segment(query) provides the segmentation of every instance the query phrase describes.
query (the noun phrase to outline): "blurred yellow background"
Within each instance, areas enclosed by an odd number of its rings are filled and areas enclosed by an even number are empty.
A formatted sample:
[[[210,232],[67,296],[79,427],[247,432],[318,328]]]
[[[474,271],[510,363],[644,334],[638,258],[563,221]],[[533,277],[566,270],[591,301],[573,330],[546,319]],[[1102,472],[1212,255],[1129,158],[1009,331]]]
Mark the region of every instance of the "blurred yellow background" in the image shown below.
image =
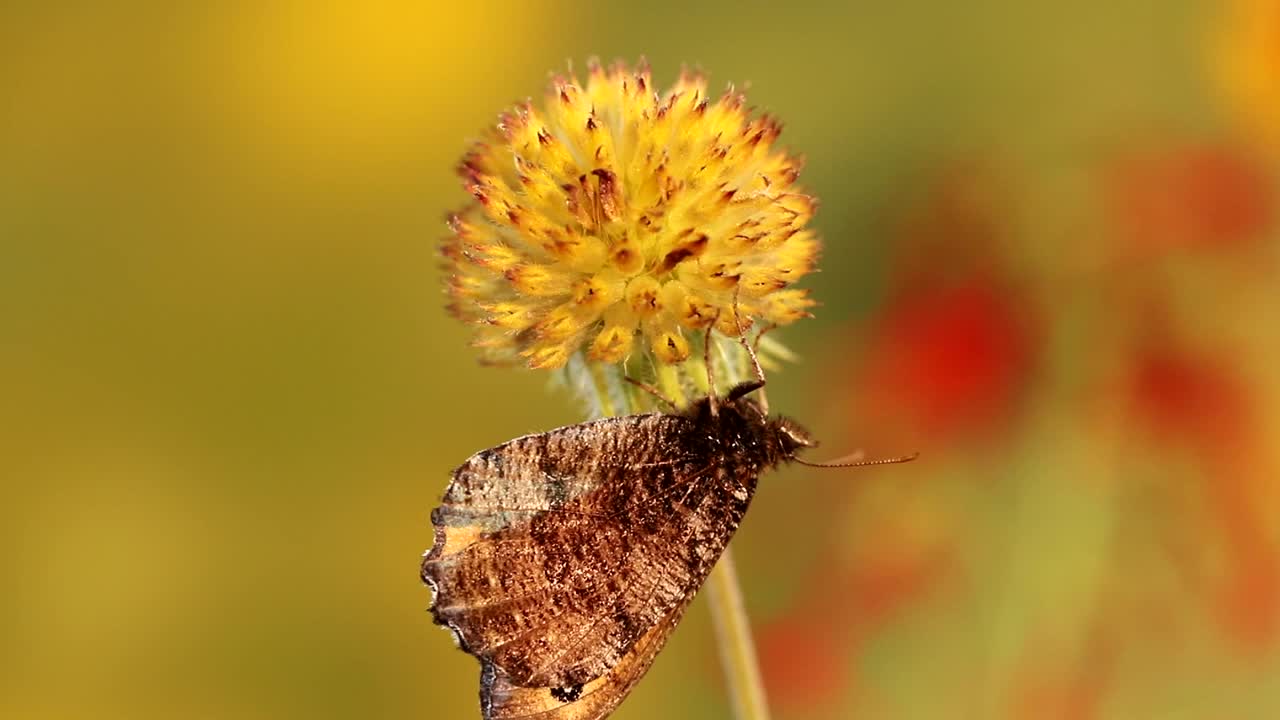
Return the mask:
[[[830,453],[921,451],[918,463],[870,471],[785,470],[766,477],[735,548],[777,718],[1280,718],[1280,292],[1276,176],[1280,154],[1280,2],[846,3],[791,8],[765,3],[37,3],[18,0],[0,10],[0,461],[5,579],[0,597],[0,718],[476,718],[477,665],[431,624],[417,567],[448,472],[470,453],[518,435],[578,421],[575,403],[532,372],[476,366],[461,326],[445,316],[434,252],[446,212],[467,200],[451,170],[470,139],[514,100],[540,96],[548,73],[589,57],[649,58],[661,89],[689,62],[785,120],[784,143],[809,157],[802,183],[824,203],[815,224],[826,240],[817,317],[779,334],[804,360],[770,377],[772,404],[808,423]],[[698,602],[618,719],[728,717],[705,607]]]

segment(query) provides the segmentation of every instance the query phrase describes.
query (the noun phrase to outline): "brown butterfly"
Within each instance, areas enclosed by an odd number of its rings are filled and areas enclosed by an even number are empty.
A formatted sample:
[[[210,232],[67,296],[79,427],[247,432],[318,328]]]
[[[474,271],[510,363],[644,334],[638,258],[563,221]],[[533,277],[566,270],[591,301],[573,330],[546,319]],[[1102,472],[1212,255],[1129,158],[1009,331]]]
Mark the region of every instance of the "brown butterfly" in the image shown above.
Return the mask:
[[[684,411],[608,418],[525,436],[473,455],[454,472],[441,506],[432,511],[435,539],[421,566],[422,578],[432,588],[434,621],[450,629],[459,646],[481,662],[480,703],[484,720],[596,720],[609,716],[646,672],[736,530],[751,501],[760,472],[795,458],[798,450],[816,445],[805,430],[788,419],[769,416],[763,402],[747,397],[765,385],[753,348],[748,347],[758,379],[735,386],[721,401],[713,393],[694,402]],[[908,457],[846,464],[901,462]]]

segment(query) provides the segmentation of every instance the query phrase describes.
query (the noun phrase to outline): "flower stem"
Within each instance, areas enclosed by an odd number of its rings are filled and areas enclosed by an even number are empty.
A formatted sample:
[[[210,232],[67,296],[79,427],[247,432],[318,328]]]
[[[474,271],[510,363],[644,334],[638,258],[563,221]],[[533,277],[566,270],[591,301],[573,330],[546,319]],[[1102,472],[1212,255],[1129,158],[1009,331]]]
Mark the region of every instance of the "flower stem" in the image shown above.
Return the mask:
[[[746,612],[731,546],[726,546],[707,582],[707,595],[722,666],[735,720],[768,720],[770,715],[749,619]],[[749,375],[746,355],[736,339],[714,345],[711,357],[712,368],[723,387],[730,387],[747,379]],[[705,393],[709,388],[704,387],[707,369],[704,364],[698,362],[692,372],[698,373],[694,379]]]
[[[768,720],[769,714],[764,689],[749,623],[744,606],[731,549],[727,546],[707,582],[707,592],[722,665],[733,708],[733,717],[737,720]]]

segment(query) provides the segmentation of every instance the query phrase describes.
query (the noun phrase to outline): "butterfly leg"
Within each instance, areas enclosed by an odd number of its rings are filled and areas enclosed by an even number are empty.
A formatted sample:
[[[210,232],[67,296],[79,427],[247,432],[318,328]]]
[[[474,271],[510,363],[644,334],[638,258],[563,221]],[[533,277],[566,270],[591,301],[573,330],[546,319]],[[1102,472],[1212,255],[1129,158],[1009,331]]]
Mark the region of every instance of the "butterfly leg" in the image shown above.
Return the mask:
[[[717,317],[712,320],[707,327],[704,339],[704,363],[707,375],[709,411],[712,417],[718,417],[718,407],[716,395],[716,386],[714,376],[711,354],[712,340],[712,332],[716,324],[715,320],[718,319],[718,312]]]
[[[623,379],[648,393],[671,408],[675,412],[679,412],[679,407],[675,402],[666,396],[657,388],[652,385],[626,375]]]
[[[743,326],[739,311],[738,298],[739,288],[735,288],[733,306],[734,320],[740,342],[747,352],[752,364],[756,380],[752,383],[745,383],[734,388],[730,395],[731,400],[745,395],[756,390],[760,391],[758,397],[761,410],[768,415],[768,404],[764,389],[766,380],[755,350],[747,340],[746,334],[747,328]]]

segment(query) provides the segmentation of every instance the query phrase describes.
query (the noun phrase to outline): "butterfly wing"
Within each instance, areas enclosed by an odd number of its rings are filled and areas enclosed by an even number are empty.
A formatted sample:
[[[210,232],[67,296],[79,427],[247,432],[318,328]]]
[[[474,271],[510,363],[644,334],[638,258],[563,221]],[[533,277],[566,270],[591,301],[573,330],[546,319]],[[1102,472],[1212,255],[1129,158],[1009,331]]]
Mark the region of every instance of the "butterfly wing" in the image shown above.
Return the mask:
[[[606,717],[624,700],[648,669],[679,621],[692,598],[692,594],[637,640],[623,658],[604,674],[580,687],[562,688],[531,688],[514,685],[491,663],[483,664],[481,678],[481,706],[484,720],[599,720]]]
[[[435,590],[435,620],[451,629],[463,649],[477,656],[502,681],[493,687],[558,688],[584,687],[632,657],[623,676],[649,666],[632,649],[669,619],[696,592],[740,521],[754,488],[754,476],[745,487],[698,440],[696,423],[680,415],[653,414],[611,418],[527,436],[474,455],[455,472],[441,507],[433,513],[437,541],[423,562],[423,577]]]

